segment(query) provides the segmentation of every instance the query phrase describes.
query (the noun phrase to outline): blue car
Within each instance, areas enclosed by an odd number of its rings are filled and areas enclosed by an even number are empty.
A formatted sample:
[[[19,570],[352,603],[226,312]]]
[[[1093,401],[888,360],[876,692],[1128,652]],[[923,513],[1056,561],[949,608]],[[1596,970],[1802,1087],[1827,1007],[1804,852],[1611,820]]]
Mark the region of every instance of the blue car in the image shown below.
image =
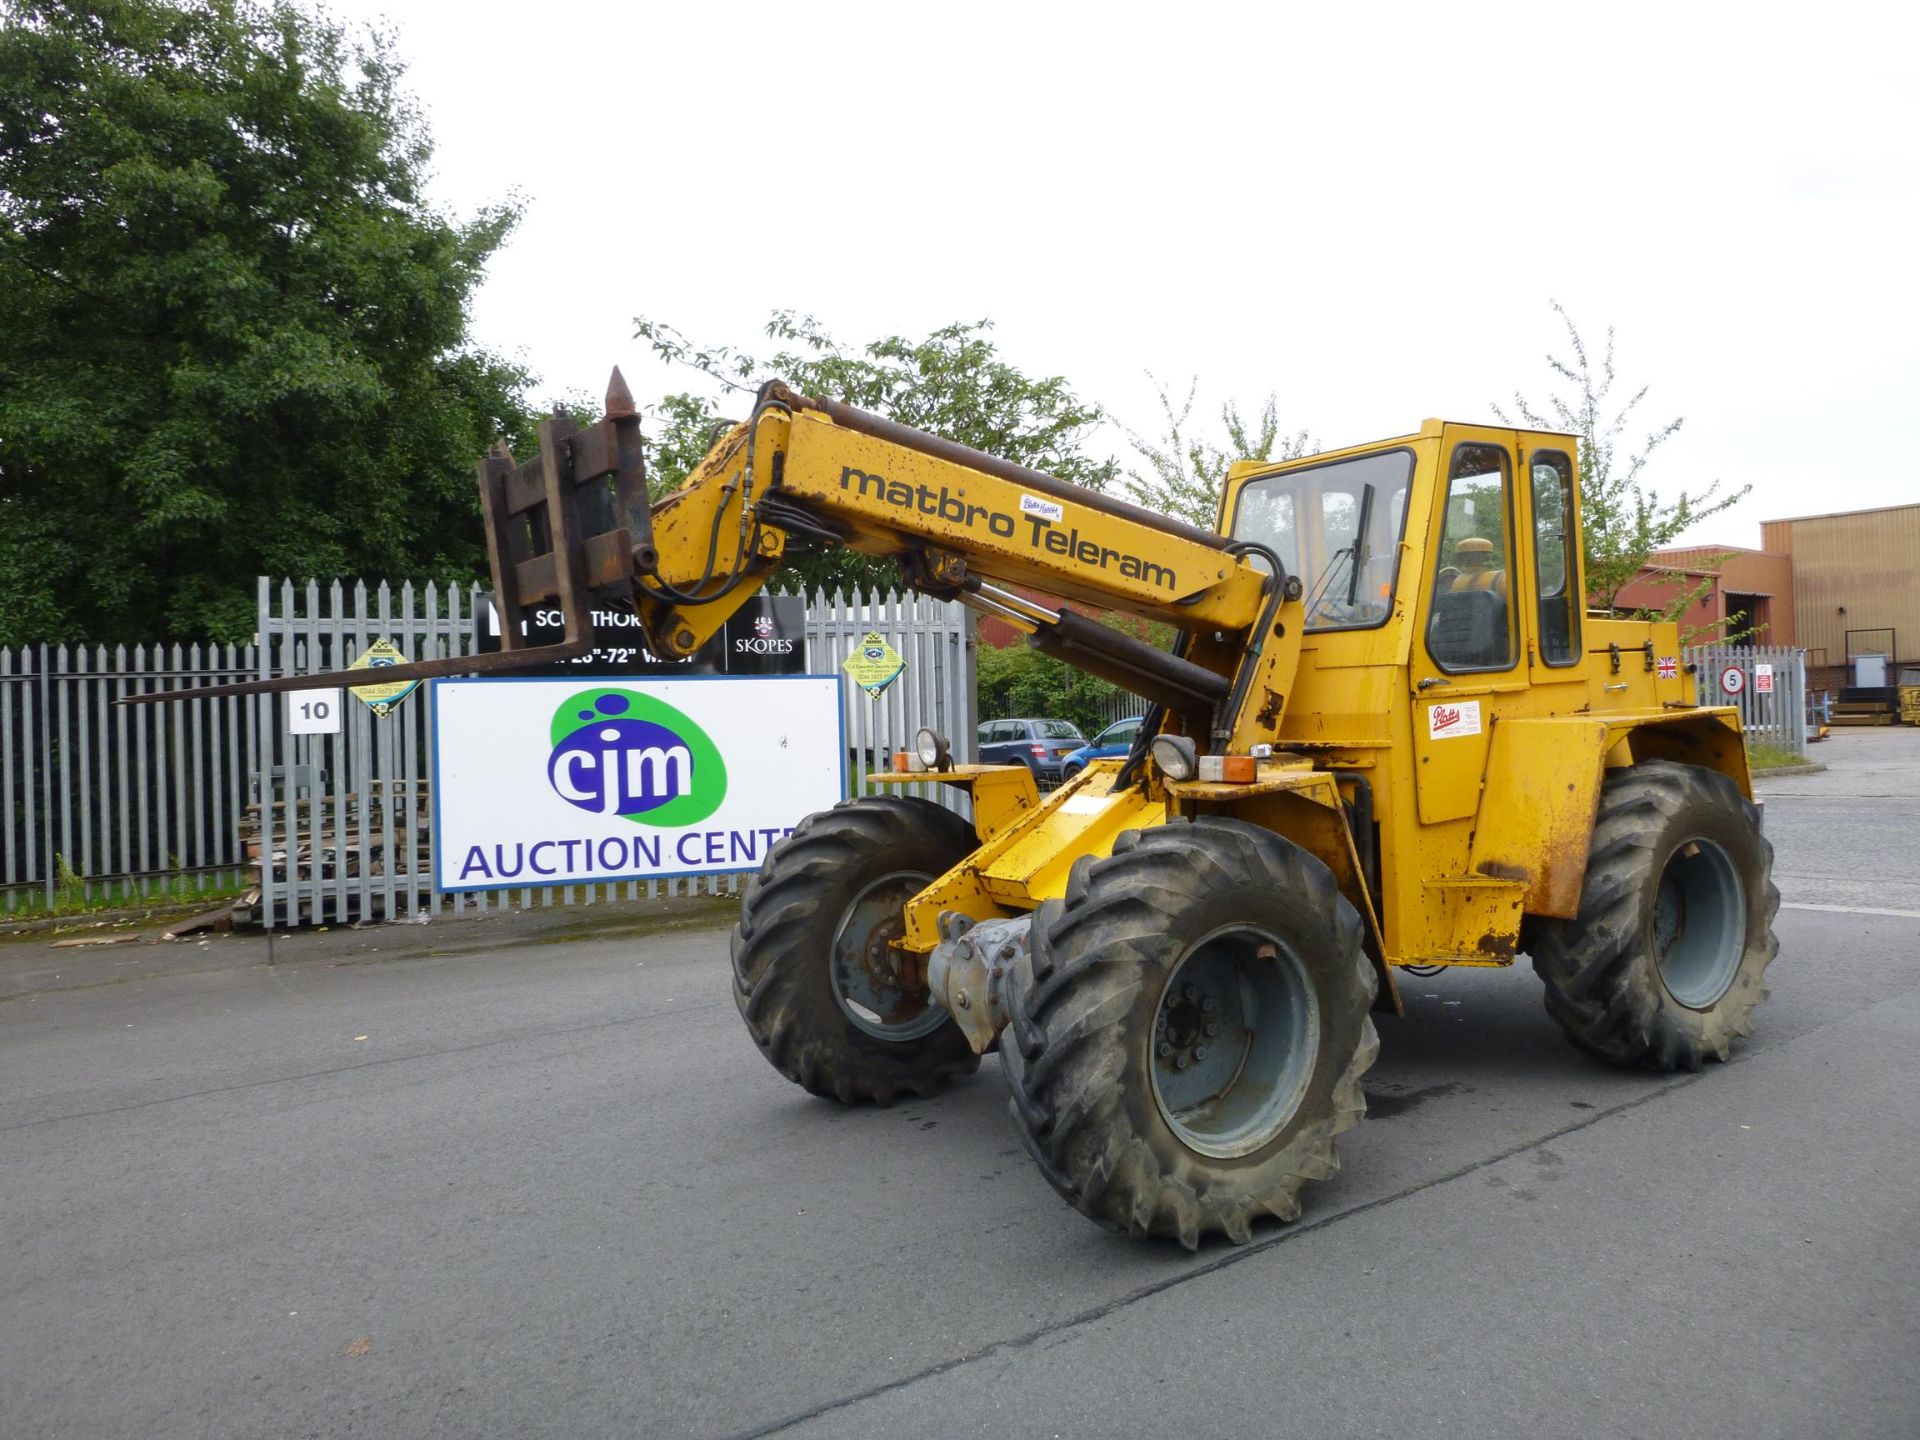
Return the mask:
[[[1123,756],[1128,752],[1137,737],[1144,718],[1137,716],[1114,723],[1103,731],[1089,744],[1068,754],[1062,762],[1062,781],[1071,779],[1081,771],[1091,759]]]

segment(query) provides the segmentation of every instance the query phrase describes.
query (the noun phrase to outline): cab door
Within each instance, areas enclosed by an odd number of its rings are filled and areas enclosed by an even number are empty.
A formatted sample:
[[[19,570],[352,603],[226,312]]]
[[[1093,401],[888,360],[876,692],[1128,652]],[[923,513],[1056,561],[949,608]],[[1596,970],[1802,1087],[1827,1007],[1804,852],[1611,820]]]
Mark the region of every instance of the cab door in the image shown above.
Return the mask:
[[[1409,667],[1418,814],[1424,825],[1468,817],[1477,812],[1493,720],[1524,696],[1529,684],[1522,608],[1531,589],[1523,580],[1523,548],[1517,542],[1515,488],[1518,456],[1514,432],[1448,425],[1444,428],[1424,592]]]
[[[1523,536],[1530,603],[1523,618],[1530,680],[1533,690],[1532,714],[1565,714],[1579,710],[1590,702],[1588,675],[1582,663],[1582,622],[1585,606],[1572,441],[1543,440],[1526,436],[1519,447]]]

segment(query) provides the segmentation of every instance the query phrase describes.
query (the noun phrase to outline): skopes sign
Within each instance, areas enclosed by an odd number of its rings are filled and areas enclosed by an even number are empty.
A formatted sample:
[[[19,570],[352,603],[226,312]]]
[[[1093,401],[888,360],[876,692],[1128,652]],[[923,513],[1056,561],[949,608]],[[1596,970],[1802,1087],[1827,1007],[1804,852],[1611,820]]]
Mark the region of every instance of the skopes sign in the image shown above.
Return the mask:
[[[727,674],[798,674],[805,670],[805,602],[802,598],[757,596],[730,618],[723,630]]]
[[[508,678],[434,681],[434,854],[438,888],[459,891],[757,870],[771,846],[809,814],[829,807],[845,794],[839,681],[831,676],[769,678],[692,677],[583,684],[578,680]]]
[[[684,660],[657,657],[647,650],[638,618],[630,609],[596,610],[592,616],[597,646],[586,655],[516,672],[528,675],[586,677],[622,675],[798,675],[806,669],[806,610],[803,598],[760,595],[750,598],[698,652]],[[529,645],[555,645],[564,639],[565,612],[557,603],[535,609],[523,628]],[[491,595],[483,592],[475,611],[475,649],[483,654],[500,650],[500,623]]]

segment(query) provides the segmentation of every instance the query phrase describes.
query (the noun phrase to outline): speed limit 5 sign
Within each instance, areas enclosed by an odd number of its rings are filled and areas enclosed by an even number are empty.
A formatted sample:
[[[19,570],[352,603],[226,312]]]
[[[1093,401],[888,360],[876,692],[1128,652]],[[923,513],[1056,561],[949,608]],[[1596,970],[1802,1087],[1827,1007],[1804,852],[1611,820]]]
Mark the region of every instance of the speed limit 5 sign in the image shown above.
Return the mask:
[[[1737,666],[1726,666],[1720,674],[1720,687],[1729,697],[1741,694],[1746,687],[1746,676],[1744,670]]]

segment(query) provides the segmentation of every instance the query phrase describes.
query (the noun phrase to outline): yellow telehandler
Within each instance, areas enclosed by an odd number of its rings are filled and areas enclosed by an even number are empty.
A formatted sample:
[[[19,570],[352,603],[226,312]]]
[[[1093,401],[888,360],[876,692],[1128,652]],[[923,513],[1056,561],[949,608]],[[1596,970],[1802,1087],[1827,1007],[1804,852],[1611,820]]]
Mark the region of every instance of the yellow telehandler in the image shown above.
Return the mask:
[[[1044,797],[1026,767],[965,764],[930,730],[882,786],[936,783],[970,792],[972,818],[903,792],[851,800],[810,818],[776,846],[746,888],[731,946],[735,995],[748,1029],[773,1066],[809,1091],[850,1103],[930,1094],[998,1048],[1024,1143],[1058,1192],[1096,1222],[1136,1235],[1246,1240],[1260,1216],[1297,1217],[1302,1186],[1336,1168],[1335,1138],[1364,1115],[1361,1081],[1378,1048],[1370,1011],[1399,1008],[1395,967],[1534,964],[1551,1014],[1578,1047],[1606,1063],[1664,1072],[1727,1057],[1765,991],[1777,897],[1734,709],[1701,707],[1673,625],[1594,617],[1585,611],[1573,436],[1431,420],[1411,434],[1292,461],[1233,465],[1212,532],[772,382],[676,493],[648,504],[637,413],[616,370],[605,419],[581,429],[556,416],[524,464],[499,451],[479,467],[496,600],[504,618],[561,601],[570,626],[562,645],[532,649],[505,623],[501,654],[391,667],[383,679],[501,669],[586,652],[594,608],[632,606],[656,655],[690,656],[774,573],[807,548],[842,547],[896,559],[910,584],[1012,623],[1035,648],[1123,685],[1152,703],[1131,754],[1095,762]],[[1165,650],[1075,612],[1066,600],[1163,623],[1178,639]],[[340,683],[316,676],[222,688],[234,692]]]

